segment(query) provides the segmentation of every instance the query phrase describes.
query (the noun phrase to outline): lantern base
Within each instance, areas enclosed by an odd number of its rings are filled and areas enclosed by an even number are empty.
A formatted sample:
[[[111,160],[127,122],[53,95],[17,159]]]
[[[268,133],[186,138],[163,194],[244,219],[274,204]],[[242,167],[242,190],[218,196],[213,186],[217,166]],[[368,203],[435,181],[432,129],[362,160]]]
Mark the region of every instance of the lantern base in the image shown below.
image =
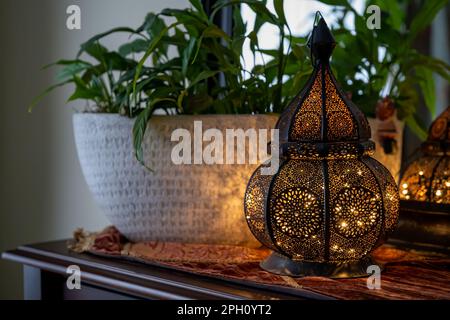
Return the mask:
[[[371,256],[367,256],[360,259],[342,262],[322,262],[296,261],[274,252],[270,256],[260,263],[260,266],[265,270],[275,274],[284,275],[295,277],[316,276],[322,276],[332,278],[348,278],[367,277],[371,274],[367,273],[367,268],[371,265],[378,265],[382,271],[383,270],[383,266],[373,260]]]

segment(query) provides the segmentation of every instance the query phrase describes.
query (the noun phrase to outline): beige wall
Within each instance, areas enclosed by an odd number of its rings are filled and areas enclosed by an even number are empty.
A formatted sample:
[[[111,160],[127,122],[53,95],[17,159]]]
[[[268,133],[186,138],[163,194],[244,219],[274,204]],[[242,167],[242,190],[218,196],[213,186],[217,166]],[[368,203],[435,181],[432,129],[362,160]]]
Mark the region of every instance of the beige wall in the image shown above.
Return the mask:
[[[1,34],[0,59],[0,252],[22,244],[67,238],[75,228],[82,227],[92,230],[101,228],[108,223],[93,200],[83,178],[77,157],[73,139],[71,116],[77,103],[65,105],[70,88],[59,90],[44,100],[32,114],[26,113],[26,107],[33,97],[51,82],[54,70],[40,71],[41,66],[61,58],[72,58],[76,54],[79,44],[93,35],[110,28],[123,25],[137,27],[148,11],[158,11],[165,7],[186,7],[188,0],[71,0],[27,0],[1,0],[0,5],[0,30]],[[0,261],[0,299],[22,298],[21,268],[16,264]],[[66,7],[72,3],[81,7],[81,30],[70,31],[66,29]],[[106,45],[114,47],[124,38],[119,36],[107,41]]]

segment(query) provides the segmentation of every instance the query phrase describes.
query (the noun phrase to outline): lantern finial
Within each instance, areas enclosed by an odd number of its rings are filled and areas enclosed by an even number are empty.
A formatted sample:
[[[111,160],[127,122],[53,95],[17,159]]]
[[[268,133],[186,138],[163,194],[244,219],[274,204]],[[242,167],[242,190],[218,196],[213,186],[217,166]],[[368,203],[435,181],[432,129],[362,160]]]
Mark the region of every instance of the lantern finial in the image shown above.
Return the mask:
[[[328,61],[335,46],[336,46],[336,42],[332,34],[320,12],[316,12],[316,19],[317,23],[314,24],[313,30],[308,41],[308,47],[310,48],[311,52],[315,59],[324,62]]]

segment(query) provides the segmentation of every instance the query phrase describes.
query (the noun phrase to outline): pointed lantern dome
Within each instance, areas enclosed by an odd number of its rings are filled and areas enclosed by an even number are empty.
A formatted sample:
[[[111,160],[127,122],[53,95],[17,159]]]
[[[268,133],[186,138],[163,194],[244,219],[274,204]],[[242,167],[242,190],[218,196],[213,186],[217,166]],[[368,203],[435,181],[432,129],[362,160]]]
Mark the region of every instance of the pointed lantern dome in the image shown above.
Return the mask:
[[[276,126],[280,131],[280,139],[283,156],[300,157],[308,157],[316,155],[323,156],[338,156],[344,152],[348,155],[359,155],[365,152],[370,153],[374,148],[373,142],[369,141],[371,135],[369,124],[363,113],[346,96],[342,89],[338,85],[330,67],[329,60],[336,43],[324,19],[320,19],[314,27],[308,43],[310,47],[314,70],[306,86],[294,99],[282,114]]]

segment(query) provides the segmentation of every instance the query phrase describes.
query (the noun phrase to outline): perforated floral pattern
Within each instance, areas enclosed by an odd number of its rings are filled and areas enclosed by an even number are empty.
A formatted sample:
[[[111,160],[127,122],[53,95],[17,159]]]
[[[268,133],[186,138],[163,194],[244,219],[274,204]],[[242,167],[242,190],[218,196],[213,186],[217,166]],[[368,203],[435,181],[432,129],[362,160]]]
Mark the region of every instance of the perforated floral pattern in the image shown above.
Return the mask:
[[[321,161],[287,161],[281,167],[278,174],[273,177],[269,197],[269,210],[267,213],[269,216],[269,228],[275,246],[285,254],[298,259],[318,259],[324,254],[323,249],[323,219],[323,178],[322,165]],[[288,222],[289,229],[284,228],[284,222]],[[282,211],[282,201],[287,202]]]
[[[275,201],[273,209],[273,214],[275,218],[275,222],[274,227],[287,234],[301,238],[308,238],[315,235],[320,229],[320,223],[322,219],[321,215],[320,204],[317,200],[317,196],[313,194],[306,189],[300,188],[292,188],[283,192]]]
[[[336,83],[327,62],[321,61],[331,50],[333,44],[329,44],[330,51],[323,51],[319,56],[312,77],[306,87],[281,116],[277,126],[282,134],[280,149],[282,158],[282,163],[277,173],[272,176],[263,176],[256,174],[251,178],[247,191],[246,213],[250,226],[256,237],[279,253],[292,259],[313,262],[340,262],[360,259],[372,252],[382,242],[387,231],[393,230],[397,222],[399,205],[397,187],[390,173],[378,162],[370,157],[374,150],[374,144],[370,139],[370,128],[367,120],[359,109],[347,99]],[[255,199],[263,199],[262,204],[254,204]],[[315,49],[320,51],[324,44]],[[259,194],[262,189],[264,196]]]
[[[263,166],[260,166],[255,172],[250,180],[246,190],[244,204],[244,208],[248,225],[250,229],[257,239],[267,247],[274,249],[274,247],[270,238],[267,224],[265,223],[266,215],[266,207],[265,209],[266,198],[272,178],[272,176],[266,175],[261,175],[261,170]]]
[[[374,193],[367,189],[355,187],[345,188],[339,193],[334,201],[333,216],[333,226],[339,234],[348,238],[359,237],[370,231],[380,218],[382,212],[380,204]]]
[[[321,115],[321,106],[322,102],[321,93],[321,84],[322,80],[321,72],[319,71],[313,83],[309,93],[299,107],[298,111],[294,116],[294,123],[291,132],[291,139],[295,141],[301,141],[320,140],[321,136],[321,128],[322,124]]]
[[[340,97],[334,84],[331,80],[328,70],[327,71],[325,80],[326,100],[327,133],[327,138],[329,141],[333,141],[354,140],[358,138],[357,128],[353,117],[343,99]]]

